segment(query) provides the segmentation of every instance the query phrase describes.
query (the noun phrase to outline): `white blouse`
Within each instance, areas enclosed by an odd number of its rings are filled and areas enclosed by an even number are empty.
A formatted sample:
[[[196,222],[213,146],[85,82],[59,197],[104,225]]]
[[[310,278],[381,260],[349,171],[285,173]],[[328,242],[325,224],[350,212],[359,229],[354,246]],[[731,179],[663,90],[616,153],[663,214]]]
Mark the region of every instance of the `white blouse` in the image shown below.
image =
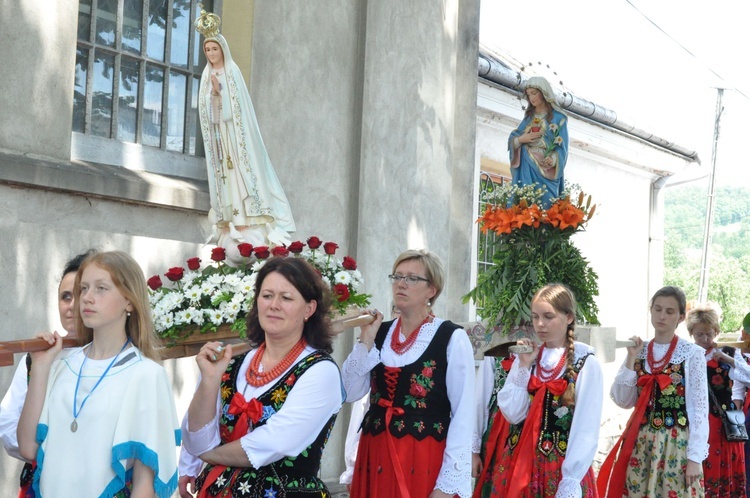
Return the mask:
[[[678,337],[678,342],[671,359],[670,364],[684,363],[685,375],[685,392],[686,408],[689,423],[687,457],[691,461],[701,463],[708,455],[708,390],[706,364],[703,348]],[[633,408],[638,400],[637,373],[623,365],[618,372],[613,383],[610,394],[613,401],[622,408]],[[669,344],[660,344],[654,343],[654,356],[656,361],[663,358],[669,348]],[[646,360],[648,342],[645,342],[642,350],[637,357],[643,361],[643,370],[651,373]]]
[[[27,355],[23,355],[14,375],[9,388],[2,400],[0,404],[0,438],[7,454],[20,460],[24,460],[20,453],[17,438],[17,429],[18,423],[25,400],[27,392],[27,370],[26,361]]]
[[[341,385],[341,375],[336,364],[331,361],[319,361],[299,377],[289,394],[281,409],[268,419],[264,425],[255,428],[240,439],[241,445],[253,467],[258,468],[264,466],[288,456],[296,456],[314,442],[325,425],[334,414],[338,413],[344,401]],[[193,455],[200,455],[220,445],[219,416],[221,412],[221,393],[216,401],[216,412],[213,420],[197,431],[193,432],[189,431],[189,414],[185,415],[182,423],[183,449]],[[276,383],[277,378],[260,387],[250,386],[245,379],[245,373],[257,349],[247,354],[238,372],[236,389],[247,399],[256,398],[264,393]],[[288,372],[303,358],[316,350],[308,345],[293,364],[284,373]],[[301,427],[305,430],[293,430]]]
[[[457,494],[462,498],[468,498],[472,495],[471,480],[471,438],[473,423],[474,368],[473,349],[465,331],[459,328],[454,331],[448,344],[446,381],[447,393],[451,408],[451,421],[446,438],[446,444],[441,467],[435,487],[450,495]],[[396,321],[391,326],[385,338],[382,351],[373,346],[369,351],[363,344],[356,344],[344,364],[342,369],[347,398],[350,402],[358,400],[370,392],[370,371],[381,362],[386,366],[401,367],[413,363],[419,359],[434,337],[437,330],[444,320],[436,317],[432,322],[422,326],[416,341],[403,355],[398,355],[391,349],[390,344]],[[406,340],[402,334],[400,340]]]
[[[597,450],[603,402],[603,373],[598,359],[593,355],[594,349],[584,343],[575,342],[575,361],[579,360],[587,354],[591,354],[586,360],[577,378],[575,389],[576,408],[574,412],[569,434],[566,455],[561,468],[562,478],[556,494],[556,498],[580,497],[582,492],[580,483],[590,468]],[[517,424],[525,420],[530,408],[530,400],[527,389],[531,374],[531,368],[522,368],[516,358],[505,384],[498,396],[498,406],[510,424]],[[538,360],[545,369],[553,369],[568,348],[545,348]],[[564,374],[564,370],[556,377],[561,378]]]
[[[735,378],[732,390],[732,401],[740,401],[744,407],[747,388],[750,386],[750,381],[739,378]],[[735,361],[736,365],[742,362],[743,368],[746,364],[749,368],[748,362],[750,358],[747,354],[741,353],[739,347],[735,353]],[[730,378],[731,376],[731,370],[730,372]]]
[[[480,454],[481,449],[482,437],[487,429],[489,421],[489,402],[495,388],[495,368],[496,358],[492,357],[485,357],[482,361],[476,375],[475,384],[475,399],[474,428],[472,436],[472,453]]]

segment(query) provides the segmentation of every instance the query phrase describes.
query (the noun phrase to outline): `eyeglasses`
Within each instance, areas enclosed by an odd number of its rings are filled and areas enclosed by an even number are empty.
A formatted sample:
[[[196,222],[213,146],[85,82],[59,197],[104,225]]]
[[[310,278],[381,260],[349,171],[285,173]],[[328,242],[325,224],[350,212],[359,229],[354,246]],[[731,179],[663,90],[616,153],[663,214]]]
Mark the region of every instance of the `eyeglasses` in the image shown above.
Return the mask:
[[[415,285],[421,281],[428,282],[430,281],[426,278],[413,275],[406,275],[392,274],[387,277],[392,284],[399,284],[402,280],[406,282],[406,284],[411,286]]]

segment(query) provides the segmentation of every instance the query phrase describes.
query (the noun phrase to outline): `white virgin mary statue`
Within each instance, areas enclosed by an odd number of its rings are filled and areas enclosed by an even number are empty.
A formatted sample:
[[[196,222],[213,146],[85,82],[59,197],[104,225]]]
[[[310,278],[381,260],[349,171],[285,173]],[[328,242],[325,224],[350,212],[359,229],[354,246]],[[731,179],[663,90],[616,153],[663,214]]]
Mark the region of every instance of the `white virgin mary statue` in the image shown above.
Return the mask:
[[[200,82],[198,106],[206,158],[211,207],[209,218],[214,225],[212,239],[222,246],[246,242],[262,245],[268,242],[274,245],[287,245],[290,241],[289,233],[296,230],[289,202],[276,175],[262,139],[250,95],[238,66],[234,63],[226,39],[217,31],[220,21],[218,17],[203,10],[195,28],[205,36],[203,47],[207,60]]]

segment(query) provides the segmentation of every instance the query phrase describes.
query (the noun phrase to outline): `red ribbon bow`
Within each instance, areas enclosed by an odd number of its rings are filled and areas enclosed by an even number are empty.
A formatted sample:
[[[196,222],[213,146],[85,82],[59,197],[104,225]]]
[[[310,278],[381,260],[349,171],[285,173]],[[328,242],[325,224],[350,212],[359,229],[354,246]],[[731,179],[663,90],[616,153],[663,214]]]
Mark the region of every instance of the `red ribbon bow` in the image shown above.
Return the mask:
[[[625,488],[625,482],[627,469],[638,434],[640,425],[649,403],[655,382],[662,391],[671,384],[672,380],[668,375],[661,373],[656,375],[644,374],[638,379],[637,385],[642,387],[633,412],[627,423],[623,433],[605,460],[600,470],[597,480],[598,492],[600,496],[620,496]]]
[[[236,392],[231,401],[227,412],[232,415],[240,415],[236,423],[234,429],[230,435],[230,441],[236,441],[247,433],[250,427],[250,422],[257,423],[261,418],[263,414],[263,404],[255,398],[247,401],[241,393]]]
[[[568,381],[564,377],[547,382],[543,382],[533,374],[528,384],[528,391],[535,394],[526,418],[517,447],[514,453],[516,455],[509,471],[510,479],[510,486],[506,496],[511,498],[524,496],[524,492],[528,489],[532,472],[532,459],[527,457],[535,453],[535,445],[540,436],[544,399],[547,391],[557,396],[561,396],[565,391],[568,385]]]
[[[236,392],[231,399],[228,413],[239,417],[232,432],[228,436],[230,442],[236,441],[248,433],[250,426],[250,422],[256,423],[261,419],[263,412],[263,404],[255,398],[247,401],[241,393]],[[225,465],[215,465],[208,474],[197,498],[211,498],[208,489],[227,468]]]

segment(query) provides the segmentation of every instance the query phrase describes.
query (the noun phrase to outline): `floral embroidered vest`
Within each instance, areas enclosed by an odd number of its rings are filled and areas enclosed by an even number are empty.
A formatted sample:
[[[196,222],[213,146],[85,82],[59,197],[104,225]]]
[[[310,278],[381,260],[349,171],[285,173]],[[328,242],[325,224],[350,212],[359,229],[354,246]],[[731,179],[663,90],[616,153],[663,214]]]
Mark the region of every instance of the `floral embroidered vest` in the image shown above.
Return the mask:
[[[574,409],[563,405],[561,401],[562,396],[554,395],[548,390],[545,395],[543,417],[540,429],[540,434],[537,443],[537,451],[546,457],[554,452],[561,457],[565,458]],[[580,371],[583,367],[587,358],[594,353],[590,352],[581,357],[574,363],[572,374],[566,378],[569,382],[576,382]],[[508,443],[511,448],[515,448],[519,440],[523,427],[523,423],[511,426]],[[529,393],[530,399],[533,400],[534,394]]]
[[[393,413],[389,429],[393,436],[399,438],[409,434],[420,441],[429,436],[438,441],[445,440],[450,422],[450,404],[447,394],[446,378],[447,362],[447,347],[454,330],[461,327],[446,320],[438,328],[432,340],[422,355],[414,363],[400,367],[387,367],[380,362],[371,372],[371,384],[370,407],[364,418],[361,428],[364,434],[377,435],[385,430],[386,409],[392,406]],[[389,321],[382,324],[376,336],[375,345],[378,349],[382,349],[388,331],[393,321]]]
[[[662,390],[656,382],[653,386],[653,390],[644,417],[640,425],[650,424],[652,428],[668,430],[675,426],[683,428],[688,428],[688,421],[685,394],[684,362],[677,364],[669,364],[660,372],[654,372],[664,374],[670,377],[671,383]],[[634,365],[634,369],[638,377],[649,374],[643,367],[644,359],[637,358]],[[639,395],[642,388],[639,385],[638,389]]]
[[[314,442],[298,455],[284,458],[259,468],[249,467],[229,467],[220,474],[213,483],[204,482],[214,465],[206,465],[196,480],[196,489],[201,489],[207,484],[210,496],[243,498],[288,497],[310,498],[314,496],[329,497],[330,495],[323,481],[318,476],[322,454],[336,417],[335,414],[325,425]],[[280,410],[298,379],[313,365],[322,361],[334,361],[329,355],[321,351],[315,351],[304,358],[285,374],[269,389],[257,398],[263,405],[263,416],[254,426],[259,427],[265,424],[271,416]],[[222,413],[219,420],[221,444],[226,444],[239,417],[228,414],[227,409],[236,391],[236,381],[246,354],[234,358],[230,361],[221,383]]]
[[[707,362],[707,371],[708,387],[712,390],[718,402],[722,407],[723,410],[734,409],[732,402],[732,392],[733,382],[729,376],[730,366],[725,363],[717,361],[713,359]],[[709,402],[710,414],[717,417],[722,416],[709,394]],[[733,357],[733,352],[728,354]]]

